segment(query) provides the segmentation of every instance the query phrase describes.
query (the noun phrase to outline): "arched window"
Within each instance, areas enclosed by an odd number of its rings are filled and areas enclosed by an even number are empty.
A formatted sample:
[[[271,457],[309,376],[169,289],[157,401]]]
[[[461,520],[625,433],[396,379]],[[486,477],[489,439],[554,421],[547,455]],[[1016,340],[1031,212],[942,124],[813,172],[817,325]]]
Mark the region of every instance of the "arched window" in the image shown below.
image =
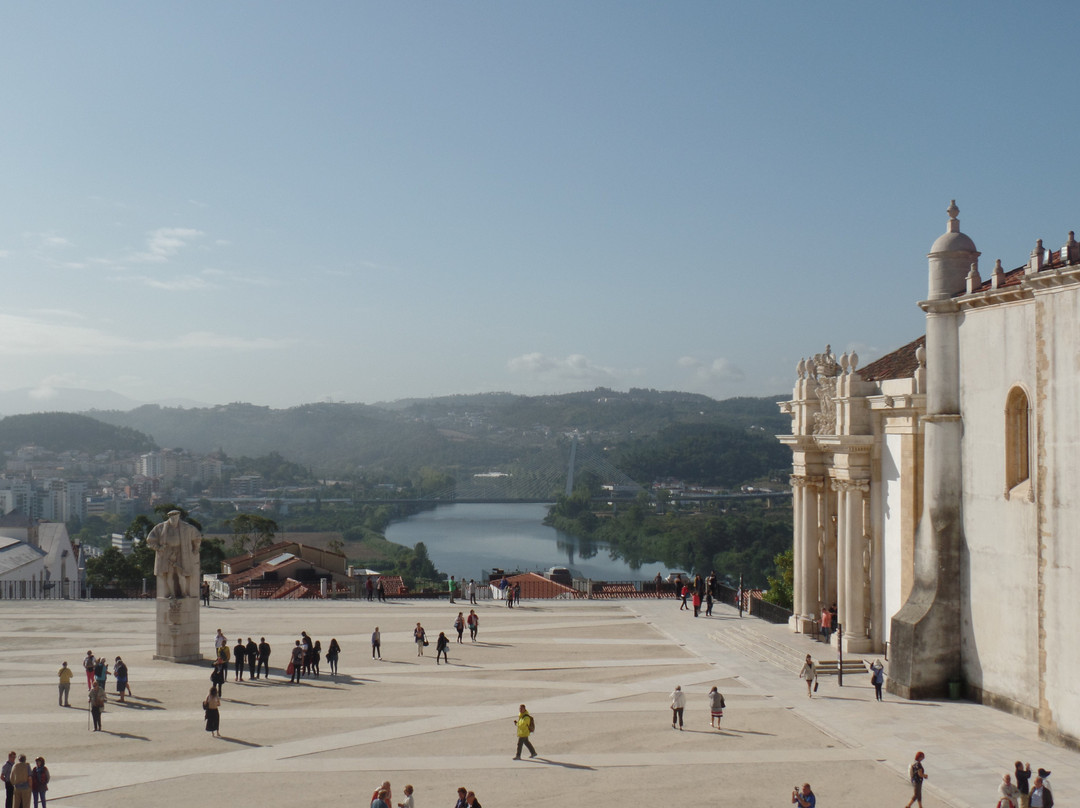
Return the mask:
[[[1030,484],[1030,443],[1029,402],[1027,394],[1020,386],[1011,389],[1007,398],[1005,410],[1005,489],[1007,497],[1018,486],[1025,483]]]

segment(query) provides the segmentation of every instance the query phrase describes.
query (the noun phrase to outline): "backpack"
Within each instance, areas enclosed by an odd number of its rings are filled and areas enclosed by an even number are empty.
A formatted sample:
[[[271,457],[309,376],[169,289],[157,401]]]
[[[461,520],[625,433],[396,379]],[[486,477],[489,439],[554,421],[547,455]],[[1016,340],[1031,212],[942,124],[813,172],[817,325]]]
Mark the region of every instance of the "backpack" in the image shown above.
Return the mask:
[[[534,732],[536,728],[535,721],[530,713],[528,716],[528,724],[530,732]]]
[[[99,708],[103,707],[107,704],[107,700],[104,690],[98,689],[92,697],[92,705]]]
[[[720,708],[723,709],[726,707],[725,701],[723,696],[721,693],[720,698]]]

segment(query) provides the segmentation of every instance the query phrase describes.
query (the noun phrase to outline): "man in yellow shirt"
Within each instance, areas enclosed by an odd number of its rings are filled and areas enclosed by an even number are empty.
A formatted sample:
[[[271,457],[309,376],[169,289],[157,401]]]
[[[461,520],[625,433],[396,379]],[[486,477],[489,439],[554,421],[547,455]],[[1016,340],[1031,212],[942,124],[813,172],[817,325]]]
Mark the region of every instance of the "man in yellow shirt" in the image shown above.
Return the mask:
[[[58,696],[59,702],[59,706],[70,707],[69,701],[70,683],[73,677],[73,672],[68,666],[67,661],[63,661],[61,669],[58,671],[59,683],[59,692]]]

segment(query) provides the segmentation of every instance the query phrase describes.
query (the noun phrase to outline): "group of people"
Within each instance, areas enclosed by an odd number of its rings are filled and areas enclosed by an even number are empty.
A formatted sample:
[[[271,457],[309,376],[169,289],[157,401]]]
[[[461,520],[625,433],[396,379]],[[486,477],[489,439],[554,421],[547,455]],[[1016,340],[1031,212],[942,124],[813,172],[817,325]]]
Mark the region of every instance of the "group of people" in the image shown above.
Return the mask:
[[[45,765],[45,759],[40,756],[35,759],[35,765],[31,768],[26,755],[10,751],[7,760],[0,769],[0,779],[4,783],[6,795],[5,802],[6,808],[30,808],[32,795],[34,808],[46,808],[46,795],[50,778],[49,770]]]
[[[1053,808],[1054,802],[1053,795],[1049,782],[1051,771],[1038,767],[1033,781],[1030,763],[1015,761],[1014,772],[1005,774],[999,787],[996,808]]]
[[[500,580],[497,586],[500,594],[500,598],[506,601],[508,608],[512,608],[516,605],[520,605],[521,593],[521,581],[511,584],[505,575]]]
[[[686,695],[682,690],[681,685],[677,685],[670,696],[670,705],[672,712],[672,729],[678,728],[681,732],[684,728],[684,712],[686,705]],[[717,686],[713,686],[708,693],[708,698],[710,714],[710,723],[712,728],[719,729],[726,703],[723,694],[719,691]]]
[[[370,804],[371,808],[394,808],[392,789],[390,781],[384,781],[381,786],[374,790]],[[404,797],[403,801],[397,803],[396,808],[414,808],[413,796],[414,790],[412,785],[406,785],[404,788]]]
[[[230,659],[234,662],[234,681],[243,681],[246,666],[250,680],[268,676],[268,662],[272,649],[263,636],[258,644],[249,636],[245,643],[243,638],[238,638],[236,645],[230,649],[228,640],[219,627],[215,639],[215,657],[211,680],[217,688],[220,697],[223,684],[227,678]]]
[[[110,672],[108,661],[104,656],[97,656],[89,649],[83,663],[88,688],[87,697],[91,719],[92,731],[101,731],[101,715],[107,703],[106,684]],[[125,703],[125,696],[133,696],[129,683],[129,674],[127,666],[121,657],[117,656],[114,661],[112,673],[120,703]],[[58,673],[58,705],[62,707],[70,707],[70,688],[74,674],[67,661],[63,661]]]
[[[700,575],[696,575],[692,581],[682,579],[681,574],[677,575],[673,584],[676,595],[680,600],[680,611],[692,609],[694,617],[699,617],[704,607],[706,617],[711,617],[715,600],[718,595],[718,584],[716,572],[712,570],[705,579]],[[661,596],[663,581],[658,571],[655,581],[657,597]]]
[[[479,618],[474,609],[469,614],[466,618],[460,611],[452,623],[457,635],[457,643],[463,643],[464,629],[468,627],[471,639],[474,643],[477,639]],[[424,657],[424,648],[430,645],[426,630],[419,621],[413,631],[413,637],[417,650],[417,657]],[[450,641],[445,632],[440,631],[436,643],[436,658],[437,666],[443,660],[449,665],[448,652]],[[377,626],[372,636],[372,656],[381,659],[381,636]]]
[[[385,601],[386,587],[381,575],[374,579],[369,575],[365,582],[366,599],[370,601],[374,600],[376,593],[380,602]]]

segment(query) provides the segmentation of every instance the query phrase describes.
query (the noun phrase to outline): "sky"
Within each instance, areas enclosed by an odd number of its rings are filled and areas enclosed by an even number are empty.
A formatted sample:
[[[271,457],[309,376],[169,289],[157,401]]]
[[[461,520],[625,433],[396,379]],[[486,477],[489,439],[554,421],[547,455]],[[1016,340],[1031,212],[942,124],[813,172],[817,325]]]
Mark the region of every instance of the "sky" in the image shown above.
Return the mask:
[[[719,398],[790,393],[801,356],[856,350],[863,365],[922,334],[928,248],[945,229],[950,199],[957,199],[961,226],[981,251],[984,278],[999,257],[1007,270],[1024,263],[1037,238],[1059,248],[1080,224],[1076,190],[1078,117],[1074,7],[1062,2],[740,2],[544,0],[540,2],[38,2],[15,0],[0,8],[0,391],[27,390],[43,407],[64,388],[113,391],[137,401],[249,402],[278,408],[316,401],[364,402],[495,391],[529,395],[637,387],[696,392]]]

